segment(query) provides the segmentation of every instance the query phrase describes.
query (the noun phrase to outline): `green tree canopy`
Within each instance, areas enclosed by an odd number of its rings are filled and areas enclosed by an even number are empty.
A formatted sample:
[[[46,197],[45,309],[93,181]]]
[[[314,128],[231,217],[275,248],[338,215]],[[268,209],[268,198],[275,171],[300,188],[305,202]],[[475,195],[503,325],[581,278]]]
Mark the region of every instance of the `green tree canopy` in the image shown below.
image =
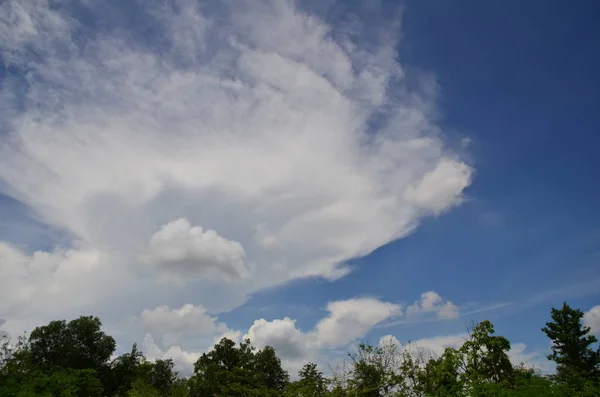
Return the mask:
[[[211,351],[202,355],[194,365],[194,374],[191,384],[192,396],[199,396],[274,396],[281,395],[288,382],[288,373],[281,367],[281,363],[271,346],[257,352],[248,339],[237,346],[231,339],[223,338]]]
[[[275,397],[531,397],[536,396],[559,397],[600,397],[599,366],[600,352],[592,346],[598,341],[581,322],[584,313],[565,304],[561,309],[552,309],[552,320],[542,329],[553,341],[552,353],[549,357],[558,363],[558,376],[548,376],[522,366],[513,367],[509,359],[510,342],[504,337],[496,334],[493,324],[487,320],[475,324],[461,346],[457,348],[447,347],[439,357],[419,348],[417,344],[399,345],[393,341],[374,346],[363,342],[350,356],[351,361],[345,362],[341,370],[326,378],[313,362],[306,363],[299,372],[299,380],[289,383],[289,377],[272,346],[257,350],[248,339],[238,344],[229,339],[223,339],[196,361],[193,375],[188,378],[178,377],[171,359],[148,360],[134,343],[131,350],[108,362],[115,348],[114,339],[103,332],[99,318],[88,316],[69,321],[55,321],[35,329],[28,338],[19,338],[13,343],[7,340],[0,341],[0,397]]]
[[[462,371],[464,376],[471,381],[479,381],[488,383],[509,382],[513,380],[514,370],[508,355],[511,345],[506,337],[495,335],[495,330],[493,325],[490,321],[486,320],[475,325],[472,329],[469,337],[459,349],[461,355]]]
[[[583,380],[599,382],[600,374],[600,349],[593,350],[592,345],[598,342],[597,338],[590,334],[590,328],[583,325],[582,321],[584,314],[581,310],[572,308],[565,302],[560,309],[551,308],[551,319],[542,330],[552,342],[552,352],[547,358],[557,363],[557,377],[566,382],[578,383]]]
[[[292,397],[324,397],[327,393],[327,383],[326,379],[321,372],[317,369],[317,365],[315,363],[309,362],[302,367],[298,374],[300,378],[299,380],[289,385],[287,396]]]
[[[63,321],[52,321],[48,325],[35,328],[31,333],[29,339],[29,349],[33,362],[41,368],[100,369],[107,366],[111,355],[115,351],[116,345],[114,338],[105,334],[101,329],[102,324],[99,318],[90,316],[83,316],[69,322]]]

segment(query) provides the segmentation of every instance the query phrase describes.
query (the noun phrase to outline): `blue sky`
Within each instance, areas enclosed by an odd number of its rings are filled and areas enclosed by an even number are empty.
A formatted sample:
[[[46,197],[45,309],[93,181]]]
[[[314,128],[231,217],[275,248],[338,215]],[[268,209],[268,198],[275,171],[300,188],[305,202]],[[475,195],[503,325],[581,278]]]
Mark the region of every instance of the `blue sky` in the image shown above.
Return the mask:
[[[45,321],[90,313],[99,315],[123,348],[140,340],[150,357],[173,357],[183,369],[220,337],[250,337],[258,345],[271,344],[283,352],[284,364],[292,371],[308,358],[330,364],[355,341],[392,335],[400,341],[419,340],[435,351],[464,333],[468,322],[489,319],[514,343],[513,359],[550,370],[544,358],[549,345],[541,331],[550,309],[565,300],[587,312],[586,323],[600,333],[600,219],[599,148],[600,54],[594,49],[600,37],[600,6],[594,1],[461,2],[460,8],[448,2],[305,2],[244,1],[232,8],[225,2],[172,1],[165,5],[110,2],[62,2],[49,7],[44,1],[4,2],[0,22],[0,117],[0,271],[9,276],[0,281],[0,317],[7,332],[19,332]]]

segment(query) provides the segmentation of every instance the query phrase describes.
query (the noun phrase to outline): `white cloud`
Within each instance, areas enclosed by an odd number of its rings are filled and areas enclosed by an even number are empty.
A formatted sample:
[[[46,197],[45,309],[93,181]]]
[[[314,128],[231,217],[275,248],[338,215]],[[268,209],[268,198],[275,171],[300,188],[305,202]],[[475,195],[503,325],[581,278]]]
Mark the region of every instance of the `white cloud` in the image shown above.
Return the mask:
[[[303,359],[308,352],[308,336],[296,328],[295,320],[286,317],[282,319],[276,319],[272,321],[267,321],[264,319],[255,320],[243,339],[249,338],[257,347],[262,348],[268,345],[275,348],[279,357],[283,359]]]
[[[215,230],[204,230],[198,226],[192,227],[187,219],[181,218],[161,226],[159,231],[152,235],[150,242],[150,254],[145,258],[149,262],[164,267],[166,271],[184,277],[203,277],[213,280],[232,281],[250,277],[248,271],[244,265],[245,252],[241,244],[235,241],[228,240],[218,235]]]
[[[23,51],[29,44],[37,49],[47,50],[51,48],[56,40],[71,40],[69,21],[57,13],[49,11],[48,1],[42,0],[34,0],[26,2],[12,1],[0,3],[0,47],[6,63],[20,62]]]
[[[153,334],[159,334],[168,341],[174,342],[185,336],[190,336],[212,335],[216,333],[223,333],[229,331],[224,323],[219,323],[216,317],[211,317],[201,305],[184,304],[180,309],[172,309],[165,305],[159,306],[152,310],[146,309],[141,313],[140,318],[141,325],[148,331]]]
[[[598,305],[593,307],[588,311],[584,313],[583,322],[584,320],[584,325],[590,327],[591,333],[595,335],[600,335],[600,305]]]
[[[463,333],[456,334],[448,335],[426,338],[419,339],[413,342],[417,346],[427,350],[433,355],[437,355],[442,354],[447,347],[452,347],[456,348],[461,347],[468,335],[469,334]]]
[[[202,353],[210,351],[223,338],[228,338],[237,343],[241,341],[242,331],[229,329],[225,323],[219,321],[217,316],[210,316],[204,307],[200,305],[185,304],[180,308],[171,308],[165,305],[158,306],[154,309],[145,309],[136,320],[142,328],[145,334],[143,345],[143,351],[149,359],[161,359],[172,358],[178,370],[184,374],[191,374],[193,370],[193,363],[199,358]],[[193,348],[189,350],[184,349],[184,345],[189,346],[192,341]]]
[[[155,341],[151,334],[147,334],[144,338],[142,345],[142,350],[147,358],[150,360],[165,359],[172,359],[174,364],[175,370],[184,376],[188,376],[192,373],[194,364],[202,354],[201,352],[189,352],[184,350],[178,345],[171,346],[165,350],[160,347]]]
[[[327,309],[330,313],[329,316],[321,320],[316,327],[317,342],[319,346],[326,346],[330,347],[343,346],[357,338],[365,336],[370,329],[377,324],[385,320],[401,315],[401,309],[400,305],[387,302],[383,302],[373,298],[356,298],[350,300],[331,302],[327,305]]]
[[[203,352],[209,351],[224,337],[231,339],[236,343],[249,338],[253,345],[260,349],[270,345],[275,349],[285,368],[294,376],[307,361],[318,362],[326,365],[332,362],[336,350],[349,348],[350,344],[367,336],[379,323],[403,316],[401,305],[369,297],[358,297],[349,299],[329,302],[326,306],[327,314],[308,330],[299,329],[296,320],[289,317],[269,321],[263,318],[255,320],[246,332],[231,329],[216,317],[209,316],[203,307],[187,304],[178,309],[172,309],[165,306],[158,307],[153,310],[144,310],[139,318],[146,334],[145,342],[151,349],[150,356],[154,358],[167,358],[172,352],[183,366],[186,357],[196,357]],[[423,339],[412,342],[411,347],[418,347],[411,352],[422,354],[425,358],[443,353],[444,347],[459,347],[468,335],[464,333]],[[431,291],[423,294],[421,300],[425,308],[438,305],[439,301],[435,292]],[[381,338],[380,343],[387,341],[401,345],[395,336],[388,335]],[[160,345],[155,341],[154,336],[162,336]],[[206,344],[198,345],[198,340],[204,340]],[[186,351],[196,351],[201,353],[186,353]],[[165,335],[177,335],[166,339]],[[191,370],[189,365],[186,371]]]
[[[183,376],[190,376],[193,372],[194,363],[200,358],[203,353],[211,351],[214,347],[221,339],[226,338],[233,340],[236,344],[240,342],[241,332],[229,330],[215,338],[213,342],[209,347],[199,349],[185,349],[179,344],[173,340],[163,340],[163,343],[157,342],[152,334],[148,333],[144,337],[141,349],[146,357],[150,360],[165,359],[172,359],[176,370]]]
[[[463,344],[468,335],[467,333],[461,333],[457,334],[445,335],[420,339],[413,341],[407,341],[406,343],[402,343],[393,335],[386,335],[381,337],[379,341],[379,345],[382,346],[390,344],[395,345],[401,348],[401,350],[407,349],[410,354],[416,359],[423,359],[427,360],[431,358],[439,357],[447,347],[458,348]]]
[[[396,304],[381,301],[374,298],[366,298],[362,297],[345,300],[329,302],[327,306],[328,315],[319,321],[311,331],[304,332],[296,328],[296,321],[287,317],[270,321],[260,319],[255,321],[244,338],[248,338],[261,348],[267,345],[275,347],[286,358],[297,356],[301,357],[320,349],[342,347],[359,338],[363,337],[377,324],[387,319],[401,315],[401,307]]]
[[[29,255],[12,245],[0,242],[0,312],[7,314],[5,329],[18,334],[40,324],[38,320],[48,321],[60,316],[81,314],[81,310],[87,310],[99,301],[115,302],[125,290],[126,275],[118,268],[107,262],[105,253],[89,247],[66,249],[56,249],[52,251],[36,251]],[[107,294],[106,287],[112,283],[118,293],[113,295]]]
[[[435,213],[439,213],[449,208],[448,202],[459,203],[461,197],[456,197],[456,186],[467,186],[470,179],[471,171],[470,167],[463,163],[451,159],[447,159],[437,164],[436,168],[428,172],[415,184],[408,187],[405,193],[405,198],[409,204]]]
[[[208,351],[212,350],[213,347],[223,339],[226,338],[231,340],[237,343],[241,342],[243,340],[241,331],[233,330],[227,330],[227,331],[221,334],[214,338],[213,343],[210,348],[206,349]]]
[[[533,368],[539,370],[544,373],[552,373],[555,369],[555,364],[547,359],[548,352],[528,349],[527,345],[523,343],[515,343],[511,345],[511,350],[507,353],[513,365],[517,366],[522,364],[528,368]]]
[[[212,312],[235,308],[252,292],[302,277],[340,278],[351,270],[344,263],[412,232],[423,216],[435,215],[461,203],[464,188],[470,184],[472,170],[444,146],[443,135],[434,121],[436,88],[432,78],[410,79],[397,61],[397,23],[339,25],[300,11],[292,1],[242,1],[222,4],[217,24],[211,13],[183,0],[179,10],[145,2],[142,9],[153,15],[152,26],[168,44],[137,41],[122,28],[92,32],[65,6],[50,7],[47,1],[11,1],[0,4],[0,52],[13,71],[0,88],[0,121],[7,132],[0,140],[0,190],[27,205],[41,220],[69,237],[65,245],[45,253],[53,264],[45,269],[49,282],[41,283],[36,260],[27,250],[5,249],[6,287],[22,310],[7,310],[7,320],[15,322],[31,311],[65,313],[78,307],[109,312],[115,317],[139,313],[141,302],[157,300],[157,289],[181,306],[193,292],[195,301]],[[397,308],[384,305],[344,318],[343,307],[331,306],[331,315],[318,326],[350,340]],[[157,288],[161,273],[170,273],[191,284],[180,286],[177,294]],[[114,304],[123,293],[136,298]],[[337,344],[330,336],[322,335],[322,343]],[[348,322],[356,325],[356,331],[342,331]],[[99,20],[94,26],[111,26],[112,21]],[[158,266],[150,267],[140,258],[148,259]],[[103,18],[90,9],[91,18]]]
[[[296,380],[298,372],[306,362],[314,362],[318,361],[320,350],[315,344],[313,334],[303,332],[296,328],[296,321],[287,317],[268,321],[264,319],[255,320],[243,338],[244,339],[248,338],[252,341],[253,345],[259,348],[263,348],[268,345],[274,348],[278,356],[281,360],[283,368],[288,371],[292,380]]]
[[[331,364],[329,353],[331,349],[347,347],[351,342],[367,335],[374,325],[384,320],[401,314],[400,306],[392,303],[380,301],[374,298],[356,298],[346,300],[329,302],[327,306],[329,314],[318,322],[312,330],[306,332],[296,328],[296,321],[287,317],[270,321],[263,319],[256,320],[250,328],[244,337],[250,339],[257,347],[262,348],[268,345],[274,347],[281,359],[283,365],[294,378],[302,365],[309,361]]]
[[[284,366],[294,376],[305,362],[322,360],[328,350],[347,346],[350,342],[367,335],[374,325],[384,320],[400,314],[400,306],[372,298],[356,298],[346,300],[330,302],[327,306],[329,314],[318,322],[312,330],[306,332],[297,328],[296,320],[286,317],[269,321],[262,319],[255,320],[243,336],[241,331],[230,329],[216,318],[208,316],[204,307],[188,304],[179,309],[171,309],[163,305],[153,310],[144,310],[140,317],[140,322],[146,333],[144,340],[144,351],[149,359],[172,358],[184,372],[189,373],[195,360],[205,351],[209,351],[223,338],[228,338],[237,343],[248,338],[259,350],[269,345],[275,349]],[[185,342],[195,339],[205,339],[210,335],[214,336],[210,345],[200,349],[190,349],[197,352],[191,352],[185,349]],[[155,339],[157,335],[162,337],[160,345]]]
[[[443,319],[453,319],[459,317],[459,308],[450,301],[444,301],[440,295],[433,291],[429,291],[422,294],[420,300],[407,307],[406,312],[407,316],[414,316],[426,313],[435,313],[438,318]]]

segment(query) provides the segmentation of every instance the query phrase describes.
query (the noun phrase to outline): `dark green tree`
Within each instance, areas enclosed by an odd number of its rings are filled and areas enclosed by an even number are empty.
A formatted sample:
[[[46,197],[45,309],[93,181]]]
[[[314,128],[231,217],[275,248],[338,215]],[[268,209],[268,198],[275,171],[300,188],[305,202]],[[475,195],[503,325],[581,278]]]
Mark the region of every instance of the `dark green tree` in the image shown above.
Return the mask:
[[[16,396],[23,389],[23,385],[30,383],[36,376],[40,376],[41,372],[32,364],[27,343],[27,338],[23,336],[18,338],[16,342],[11,342],[9,338],[3,338],[0,366],[0,396]],[[31,393],[35,393],[31,386]]]
[[[255,353],[254,362],[255,373],[259,375],[261,385],[269,389],[275,390],[279,392],[283,392],[289,382],[289,374],[282,368],[281,361],[277,356],[275,350],[270,346],[266,346],[265,348]]]
[[[551,308],[551,319],[542,330],[552,342],[552,352],[547,358],[557,363],[557,378],[564,382],[576,384],[586,381],[598,382],[600,375],[600,349],[593,350],[592,345],[598,342],[597,338],[590,334],[590,328],[583,325],[582,321],[584,314],[581,310],[571,308],[565,301],[560,309]]]
[[[64,397],[104,397],[104,389],[94,369],[64,369],[37,377],[32,379],[25,385],[25,389],[29,388],[39,395],[57,396]]]
[[[106,335],[101,329],[102,324],[98,317],[83,316],[68,323],[64,321],[52,321],[48,325],[35,328],[31,333],[29,339],[29,349],[33,362],[38,366],[47,370],[55,368],[66,369],[93,369],[100,372],[108,367],[110,357],[116,346],[115,340],[110,336]]]
[[[162,394],[151,385],[142,379],[140,378],[134,381],[131,388],[128,391],[125,397],[163,397],[168,395]]]
[[[150,364],[149,368],[144,377],[148,383],[163,395],[167,395],[168,393],[173,387],[177,380],[177,373],[174,369],[174,364],[172,359],[160,359]]]
[[[115,348],[115,340],[102,332],[100,320],[95,317],[81,317],[68,323],[64,321],[54,321],[45,326],[38,327],[32,331],[27,342],[21,344],[2,367],[0,377],[4,379],[3,384],[6,388],[2,395],[21,395],[26,392],[35,395],[64,396],[74,397],[83,396],[103,396],[109,370],[108,360]]]
[[[453,348],[446,348],[443,354],[439,357],[428,360],[423,370],[420,374],[419,381],[419,389],[427,396],[460,396],[464,388],[463,383],[459,371],[459,352]]]
[[[106,383],[106,392],[108,395],[123,396],[131,389],[133,384],[141,375],[143,365],[146,361],[145,357],[141,351],[139,351],[135,343],[132,347],[131,352],[123,354],[113,360],[111,364],[108,379]]]
[[[272,348],[266,348],[261,351],[257,352],[248,339],[237,346],[231,339],[223,338],[211,351],[202,355],[194,365],[194,374],[190,382],[191,396],[229,396],[234,397],[241,396],[280,396],[287,383],[288,374],[281,367],[281,363]]]
[[[309,362],[302,367],[298,374],[300,378],[299,380],[290,384],[286,396],[293,397],[299,396],[306,397],[324,397],[327,393],[327,381],[321,372],[317,369],[317,365],[315,363]]]
[[[350,387],[357,395],[371,397],[390,396],[396,391],[402,382],[398,372],[399,363],[402,357],[395,344],[391,343],[381,346],[375,346],[365,343],[359,344],[357,352],[349,355],[352,361],[352,379],[349,381]]]
[[[468,339],[463,344],[459,350],[461,356],[462,370],[464,377],[471,382],[498,383],[510,383],[513,379],[514,369],[508,355],[511,345],[506,337],[495,335],[494,325],[490,321],[486,320],[473,326]]]

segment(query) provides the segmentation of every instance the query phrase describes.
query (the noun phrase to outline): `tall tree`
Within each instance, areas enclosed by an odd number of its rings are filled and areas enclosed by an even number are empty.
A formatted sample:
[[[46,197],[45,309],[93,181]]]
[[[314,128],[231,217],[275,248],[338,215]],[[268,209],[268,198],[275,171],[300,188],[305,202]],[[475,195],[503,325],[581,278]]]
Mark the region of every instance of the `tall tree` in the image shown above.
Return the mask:
[[[584,314],[581,310],[571,308],[565,301],[560,309],[551,308],[551,319],[542,330],[552,342],[552,352],[547,359],[557,362],[557,378],[568,383],[580,383],[582,379],[598,381],[600,374],[600,349],[594,350],[592,345],[598,342],[597,338],[590,334],[590,328],[583,325],[582,321]]]
[[[125,395],[125,393],[131,389],[133,384],[140,374],[140,367],[144,364],[146,360],[142,352],[138,349],[136,344],[133,344],[131,351],[132,352],[123,354],[113,360],[111,366],[109,379],[106,383],[106,391],[108,395]]]
[[[398,371],[401,359],[406,358],[398,350],[398,346],[391,342],[380,346],[374,346],[364,343],[360,344],[356,353],[350,354],[352,362],[352,378],[350,381],[350,386],[358,395],[371,397],[390,396],[394,394],[398,389],[401,379],[398,375]]]
[[[471,330],[470,335],[460,348],[463,375],[471,381],[478,381],[489,383],[509,382],[513,380],[514,370],[512,364],[508,356],[508,352],[511,347],[510,343],[506,337],[495,335],[495,330],[493,325],[490,321],[486,320],[474,325]]]
[[[116,347],[115,340],[101,330],[102,324],[98,317],[88,316],[83,316],[69,322],[63,321],[53,321],[46,325],[35,328],[30,334],[26,352],[28,357],[27,361],[31,363],[35,370],[49,376],[49,380],[61,382],[71,379],[84,379],[88,380],[93,378],[99,381],[104,389],[110,382],[110,365],[109,360]]]
[[[283,391],[289,382],[289,374],[282,367],[280,359],[278,358],[274,349],[270,346],[266,346],[265,348],[255,353],[254,362],[255,371],[260,377],[261,384],[265,387],[271,389],[281,392]]]
[[[29,339],[29,348],[34,362],[42,368],[83,369],[90,369],[99,370],[107,366],[111,355],[114,351],[116,346],[115,340],[110,336],[106,335],[101,329],[102,324],[98,317],[83,316],[68,323],[64,321],[52,321],[48,325],[35,328],[31,333]]]
[[[174,369],[174,363],[172,359],[159,359],[149,365],[149,369],[145,375],[146,381],[163,395],[166,395],[172,388],[175,383],[176,383],[178,374]]]
[[[202,355],[194,365],[194,375],[191,380],[190,385],[193,396],[228,396],[232,397],[261,396],[277,396],[281,394],[287,383],[288,375],[281,367],[281,363],[273,349],[269,347],[257,352],[248,339],[237,346],[231,339],[223,338],[211,351]]]
[[[0,357],[0,396],[16,396],[21,390],[23,385],[40,374],[31,361],[31,355],[30,355],[26,337],[20,336],[16,342],[12,342],[8,337],[4,338],[1,348]]]
[[[301,370],[298,373],[300,379],[289,386],[286,396],[293,397],[324,397],[327,393],[327,389],[326,380],[322,373],[317,368],[317,364],[310,362],[303,366]]]
[[[423,391],[423,395],[430,396],[460,396],[464,388],[463,381],[460,376],[459,367],[460,354],[455,348],[446,348],[443,354],[439,357],[429,359],[419,377],[418,389]]]

